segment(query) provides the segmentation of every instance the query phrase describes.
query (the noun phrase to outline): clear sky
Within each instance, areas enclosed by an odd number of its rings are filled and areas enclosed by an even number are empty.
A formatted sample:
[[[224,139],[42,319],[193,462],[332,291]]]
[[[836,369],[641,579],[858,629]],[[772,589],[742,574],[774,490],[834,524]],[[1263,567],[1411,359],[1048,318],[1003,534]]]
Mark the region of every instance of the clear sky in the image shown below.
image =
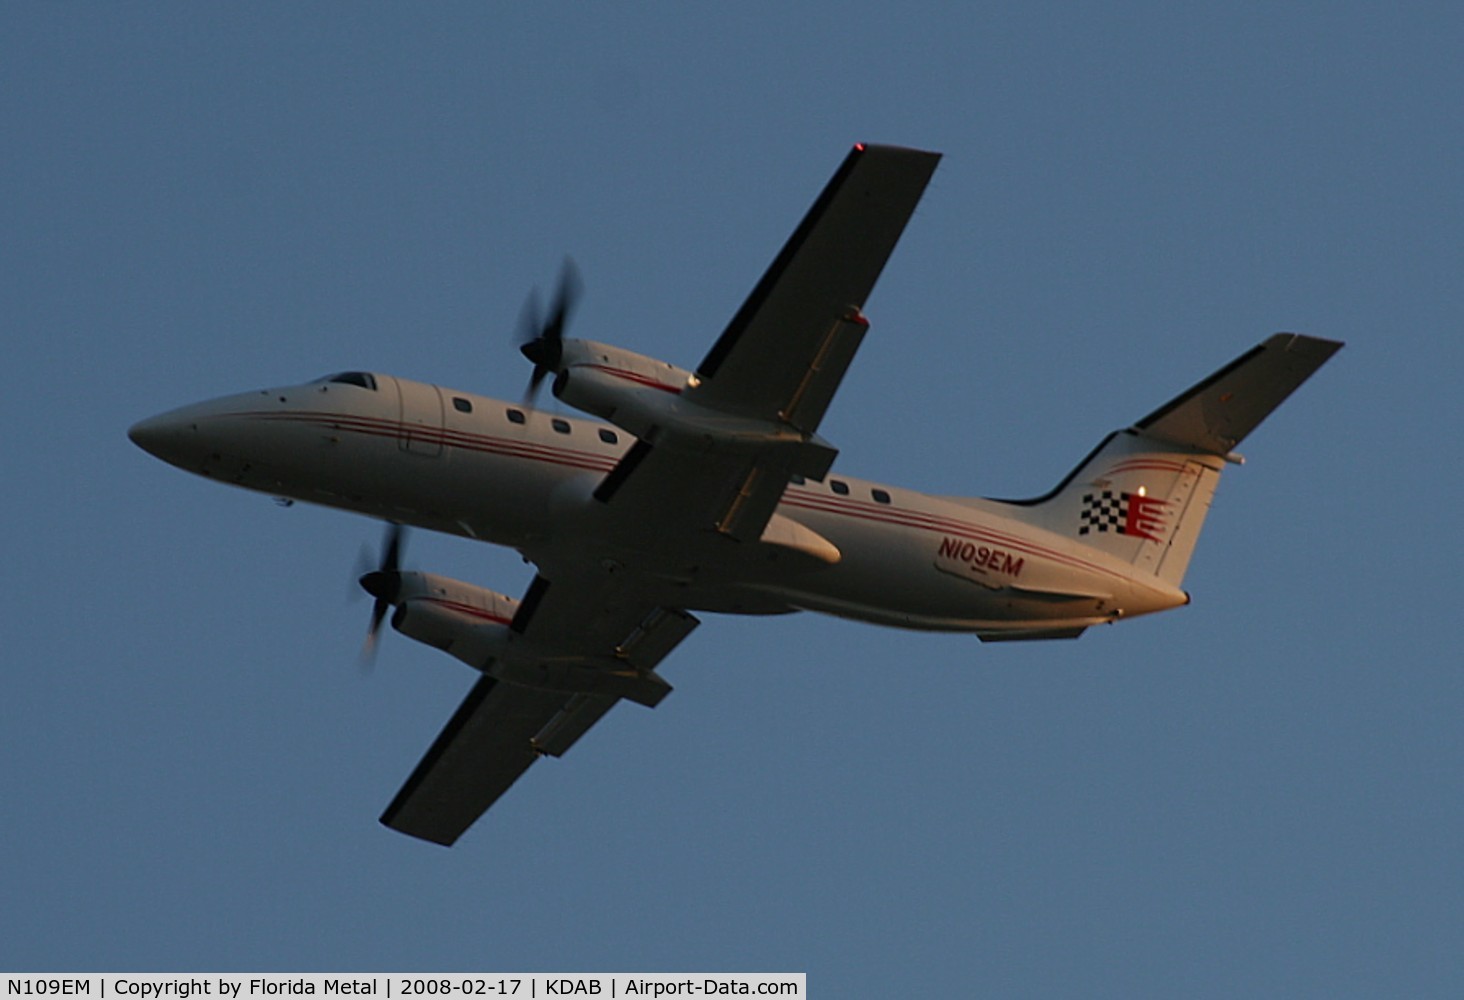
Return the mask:
[[[0,321],[6,372],[0,452],[10,568],[0,604],[0,968],[87,970],[806,970],[818,996],[1458,996],[1464,993],[1464,675],[1458,650],[1464,275],[1464,17],[1445,4],[1039,4],[6,4],[0,7]],[[992,646],[812,617],[709,620],[663,669],[677,691],[655,711],[623,705],[561,761],[542,763],[451,851],[392,834],[375,820],[471,683],[467,667],[390,633],[369,676],[355,662],[370,604],[348,600],[359,549],[381,538],[371,521],[224,488],[159,464],[124,437],[136,419],[197,399],[362,367],[514,399],[529,375],[511,340],[523,297],[573,253],[586,285],[574,332],[694,366],[854,141],[936,148],[947,155],[870,303],[871,333],[823,427],[846,472],[942,493],[1024,495],[1049,488],[1097,441],[1279,329],[1347,340],[1347,347],[1246,443],[1247,466],[1227,471],[1187,582],[1193,606],[1061,643]],[[517,594],[532,574],[513,554],[416,532],[407,562]]]

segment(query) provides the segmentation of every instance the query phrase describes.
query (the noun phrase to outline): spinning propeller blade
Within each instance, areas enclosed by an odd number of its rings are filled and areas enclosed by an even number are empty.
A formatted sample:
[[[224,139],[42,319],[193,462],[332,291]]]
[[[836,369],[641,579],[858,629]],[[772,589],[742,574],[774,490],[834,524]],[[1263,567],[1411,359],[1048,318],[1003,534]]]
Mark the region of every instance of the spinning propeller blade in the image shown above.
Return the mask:
[[[375,598],[362,654],[363,664],[368,665],[373,661],[380,628],[389,610],[399,595],[401,582],[400,559],[406,530],[401,525],[393,523],[388,525],[380,561],[376,568],[360,575],[358,583],[369,594]]]
[[[532,290],[520,315],[518,339],[520,352],[534,364],[524,401],[526,406],[532,407],[544,378],[559,371],[562,362],[564,332],[570,315],[579,297],[582,285],[576,268],[571,259],[566,258],[561,271],[559,285],[547,319],[541,317],[538,292]]]

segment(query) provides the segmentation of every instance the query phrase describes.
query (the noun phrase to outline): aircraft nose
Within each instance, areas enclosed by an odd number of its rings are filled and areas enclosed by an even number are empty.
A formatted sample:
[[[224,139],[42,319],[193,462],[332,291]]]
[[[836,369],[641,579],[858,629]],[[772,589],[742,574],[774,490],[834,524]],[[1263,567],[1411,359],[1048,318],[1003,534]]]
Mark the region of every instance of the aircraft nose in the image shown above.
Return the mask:
[[[184,463],[198,436],[198,424],[174,412],[151,417],[138,422],[128,429],[128,435],[134,444],[156,457],[173,465],[180,465]]]

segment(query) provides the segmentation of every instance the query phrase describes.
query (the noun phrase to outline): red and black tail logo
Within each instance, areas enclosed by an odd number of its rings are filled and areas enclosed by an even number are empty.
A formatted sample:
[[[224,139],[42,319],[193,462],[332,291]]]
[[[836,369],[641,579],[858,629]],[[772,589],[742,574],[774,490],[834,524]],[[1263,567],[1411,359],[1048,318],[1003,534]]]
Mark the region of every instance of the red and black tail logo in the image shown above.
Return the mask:
[[[1099,493],[1088,493],[1083,496],[1083,507],[1080,512],[1078,535],[1083,536],[1095,532],[1120,534],[1158,542],[1162,541],[1161,535],[1167,530],[1168,501],[1140,494],[1105,490]]]

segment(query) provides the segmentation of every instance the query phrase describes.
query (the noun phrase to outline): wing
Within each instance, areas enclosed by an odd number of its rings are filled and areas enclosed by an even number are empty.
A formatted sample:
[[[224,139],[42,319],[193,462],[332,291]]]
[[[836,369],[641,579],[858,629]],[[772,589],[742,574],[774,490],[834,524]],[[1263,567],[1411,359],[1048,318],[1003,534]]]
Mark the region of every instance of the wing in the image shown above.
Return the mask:
[[[544,560],[510,627],[514,640],[468,695],[381,819],[394,830],[450,845],[542,754],[561,755],[622,697],[653,706],[670,688],[653,669],[698,623],[678,608],[675,580],[685,564],[737,542],[763,538],[791,473],[823,475],[836,453],[814,434],[867,328],[862,308],[938,163],[938,154],[888,147],[858,146],[851,152],[701,365],[687,399],[731,420],[755,421],[781,430],[752,446],[699,451],[638,441],[594,491],[604,536],[627,540],[651,562],[627,569],[612,559]],[[819,560],[837,560],[836,548],[784,524],[778,538]],[[657,545],[667,561],[655,566]]]
[[[569,697],[503,682],[486,675],[478,681],[380,819],[384,825],[412,836],[449,846],[532,765],[539,755],[534,742],[537,734],[570,705]],[[614,703],[612,698],[607,705],[596,705],[595,720]]]
[[[509,650],[476,684],[382,816],[380,822],[400,832],[444,845],[453,844],[541,755],[561,756],[623,696],[653,706],[671,689],[653,669],[699,622],[691,614],[660,607],[605,572],[587,572],[535,578],[511,626],[516,638]]]
[[[895,147],[856,145],[696,371],[702,384],[691,390],[690,400],[748,418],[781,419],[807,434],[815,431],[867,328],[861,310],[940,160],[939,154]]]
[[[793,473],[822,479],[837,452],[814,434],[868,327],[861,310],[937,166],[940,154],[894,147],[858,145],[847,157],[701,364],[696,385],[685,392],[687,401],[735,418],[770,422],[805,448],[777,447],[703,454],[667,450],[640,441],[596,490],[596,498],[657,526],[663,534],[709,529],[744,542],[760,537]]]

